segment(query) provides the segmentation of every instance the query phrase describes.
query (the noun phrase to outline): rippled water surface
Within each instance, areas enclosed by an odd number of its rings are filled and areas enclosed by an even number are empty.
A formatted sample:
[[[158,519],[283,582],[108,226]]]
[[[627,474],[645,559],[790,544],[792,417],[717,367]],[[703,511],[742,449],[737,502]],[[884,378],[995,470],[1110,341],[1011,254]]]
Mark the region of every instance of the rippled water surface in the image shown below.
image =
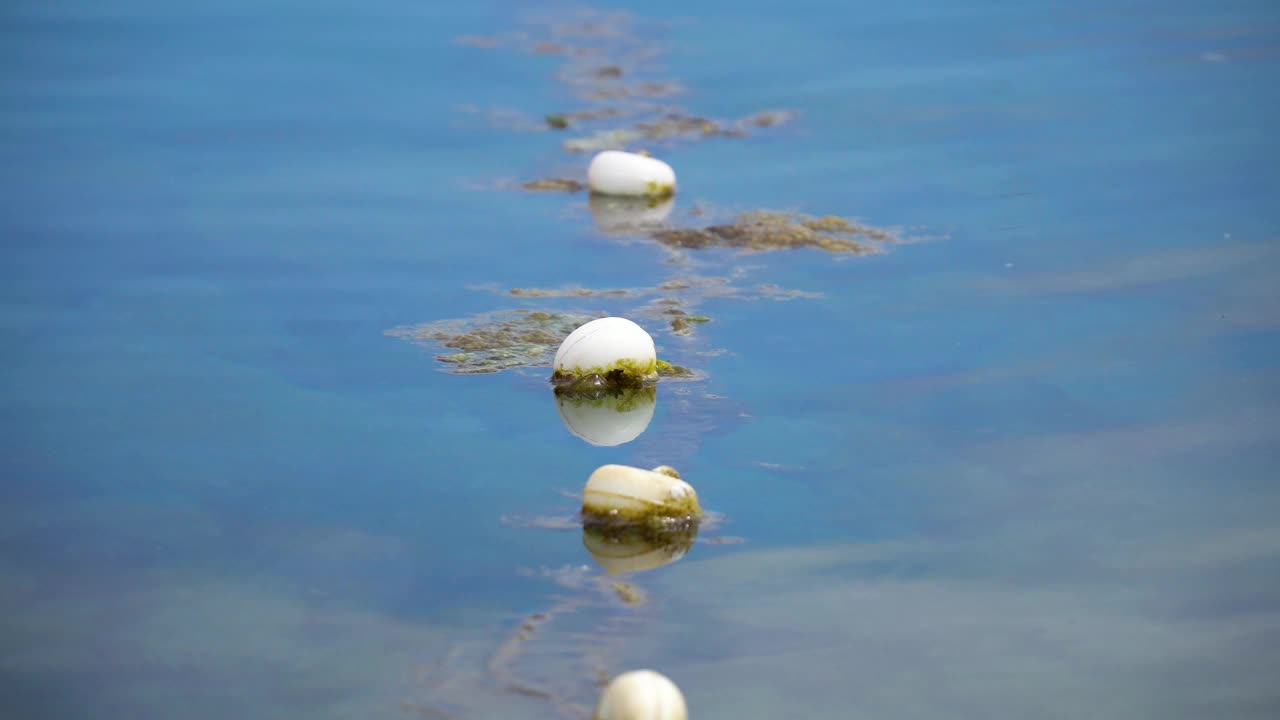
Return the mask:
[[[638,666],[660,669],[684,689],[694,718],[1270,718],[1280,711],[1280,488],[1280,152],[1280,11],[1270,2],[653,2],[626,8],[507,2],[19,2],[0,9],[0,459],[0,704],[19,718],[586,718],[601,678]],[[571,318],[625,313],[653,332],[661,356],[696,373],[693,380],[664,380],[639,415],[566,407],[550,391],[540,343],[490,356],[453,338],[531,313]],[[680,561],[647,571],[607,576],[573,521],[582,482],[603,463],[677,466],[716,517]],[[602,209],[580,192],[526,191],[521,182],[584,178],[588,155],[563,148],[620,139],[673,164],[681,186],[672,208]],[[681,247],[659,240],[650,221],[688,232],[758,210],[850,219],[873,254],[802,248]]]

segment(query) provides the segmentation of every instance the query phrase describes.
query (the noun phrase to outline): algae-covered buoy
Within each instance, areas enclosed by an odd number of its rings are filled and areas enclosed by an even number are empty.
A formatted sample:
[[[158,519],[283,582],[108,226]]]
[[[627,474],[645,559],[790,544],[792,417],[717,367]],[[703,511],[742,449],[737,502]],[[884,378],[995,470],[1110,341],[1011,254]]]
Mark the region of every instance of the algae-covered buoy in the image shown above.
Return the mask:
[[[595,387],[640,387],[657,379],[657,363],[655,346],[651,336],[637,324],[624,318],[608,317],[591,321],[573,331],[561,344],[555,355],[552,382],[562,386]]]
[[[632,441],[645,431],[653,417],[656,405],[656,387],[647,387],[600,390],[594,389],[578,392],[557,387],[555,393],[557,409],[566,427],[572,434],[590,444],[597,446],[616,446]]]
[[[611,464],[602,466],[591,474],[583,491],[582,513],[586,522],[601,521],[612,524],[651,524],[655,521],[696,520],[702,516],[702,511],[694,488],[674,473],[646,470],[628,466]]]
[[[675,194],[676,180],[673,169],[666,163],[648,156],[613,150],[607,150],[597,154],[592,160],[588,169],[588,185],[592,192],[608,195],[656,197],[667,197]]]
[[[629,525],[619,526],[608,524],[584,524],[582,540],[583,545],[596,563],[610,575],[645,571],[664,566],[677,561],[685,556],[696,539],[698,531],[698,522],[673,523],[671,528]]]
[[[653,670],[637,670],[623,673],[614,678],[605,689],[594,711],[593,720],[688,720],[687,707],[681,691],[669,678]]]

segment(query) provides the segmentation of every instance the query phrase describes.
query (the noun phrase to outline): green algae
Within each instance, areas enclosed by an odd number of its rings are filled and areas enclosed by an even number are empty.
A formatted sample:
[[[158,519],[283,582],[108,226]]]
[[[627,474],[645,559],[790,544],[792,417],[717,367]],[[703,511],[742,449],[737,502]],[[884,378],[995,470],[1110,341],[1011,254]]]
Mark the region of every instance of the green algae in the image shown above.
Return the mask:
[[[481,314],[464,320],[448,320],[390,329],[386,334],[413,342],[429,342],[458,352],[438,354],[436,359],[447,366],[447,372],[458,374],[483,374],[523,367],[550,365],[559,343],[576,328],[597,317],[581,313],[516,310]]]
[[[580,511],[585,524],[600,527],[616,527],[633,526],[648,529],[653,532],[665,531],[696,523],[703,514],[696,493],[689,493],[681,497],[669,499],[663,502],[645,502],[641,508],[617,507],[613,504],[584,501]],[[606,500],[616,496],[606,493],[594,493]],[[635,501],[634,497],[625,499],[629,501]]]
[[[691,378],[696,377],[696,372],[686,367],[678,365],[659,359],[656,365],[656,371],[660,378]]]
[[[606,150],[635,150],[635,145],[643,141],[655,142],[694,141],[715,138],[743,138],[749,136],[752,130],[771,128],[787,122],[797,114],[792,111],[767,111],[730,121],[722,121],[677,112],[637,121],[626,127],[601,129],[586,135],[568,139],[561,144],[564,150],[574,153],[591,153]]]
[[[674,184],[668,183],[661,183],[654,181],[647,182],[645,195],[647,198],[659,200],[673,196],[675,192],[675,188]]]
[[[517,48],[537,56],[555,58],[559,65],[555,77],[589,107],[546,113],[539,122],[526,117],[515,123],[506,118],[494,124],[516,130],[566,130],[579,123],[626,117],[633,120],[620,127],[598,127],[563,142],[563,150],[575,153],[590,153],[608,149],[631,149],[643,142],[685,142],[716,138],[742,138],[753,132],[777,127],[796,116],[794,110],[761,110],[736,119],[723,120],[701,117],[669,101],[687,90],[682,80],[656,76],[664,50],[648,33],[648,28],[629,15],[588,12],[585,20],[536,22],[522,30],[489,36],[466,36],[456,39],[459,44],[478,49]]]
[[[696,519],[688,522],[668,522],[652,524],[627,524],[614,521],[598,521],[594,518],[590,518],[582,525],[584,536],[603,543],[633,547],[640,552],[662,547],[679,547],[682,552],[688,550],[697,539],[700,524]]]
[[[593,153],[605,150],[623,150],[636,141],[643,139],[644,135],[634,130],[628,129],[614,129],[600,131],[585,137],[567,140],[561,145],[565,150],[574,153]]]
[[[580,366],[556,368],[551,377],[551,383],[568,390],[580,392],[585,390],[604,389],[641,389],[655,382],[658,377],[656,360],[638,361],[627,358],[622,358],[606,365],[589,367]]]
[[[638,387],[625,387],[591,386],[587,384],[572,384],[554,387],[555,396],[569,404],[578,407],[584,406],[611,409],[619,413],[628,413],[646,405],[653,405],[656,401],[656,388],[652,385],[642,385]]]
[[[611,586],[619,600],[624,604],[630,606],[640,606],[646,604],[648,600],[647,595],[644,591],[632,584],[620,581],[614,581]]]
[[[801,214],[759,210],[741,214],[728,223],[710,225],[703,228],[667,228],[652,232],[651,237],[663,245],[674,248],[698,250],[717,247],[733,248],[756,252],[804,248],[814,248],[836,253],[863,255],[878,252],[878,248],[866,241],[889,242],[895,238],[890,232],[881,229],[858,224],[837,216],[812,217]]]
[[[651,287],[613,288],[594,288],[572,285],[556,288],[506,288],[493,284],[471,287],[501,296],[551,302],[567,298],[590,299],[600,302],[651,298],[646,304],[591,313],[568,311],[509,310],[482,313],[465,318],[398,327],[386,331],[387,335],[446,349],[435,356],[445,372],[456,374],[482,374],[522,368],[549,367],[561,342],[580,325],[605,315],[619,315],[637,320],[656,334],[662,330],[682,339],[691,337],[695,328],[713,320],[707,314],[690,312],[705,300],[780,301],[807,298],[821,298],[820,294],[766,284],[745,285],[740,282],[749,272],[746,268],[733,268],[728,276],[675,275]],[[698,381],[706,376],[695,369],[659,360],[650,368],[620,368],[623,372],[610,376],[612,368],[594,369],[557,375],[553,382],[584,392],[611,387],[639,387],[660,379],[666,381]],[[702,349],[695,354],[709,358],[722,350]],[[686,354],[690,345],[682,345]]]
[[[697,539],[700,524],[695,521],[683,523],[628,525],[589,523],[584,524],[582,531],[583,544],[597,564],[611,574],[639,572],[667,565],[684,557]]]
[[[586,189],[586,184],[576,180],[564,178],[547,178],[523,182],[519,186],[525,190],[541,192],[564,192],[573,193],[582,191]]]
[[[439,321],[390,329],[385,334],[412,342],[438,346],[455,351],[436,354],[435,359],[445,366],[444,371],[455,374],[485,374],[520,368],[549,367],[559,346],[568,335],[583,324],[604,315],[575,312],[545,312],[525,309],[482,313],[465,319]],[[625,361],[606,367],[554,373],[552,379],[558,393],[584,398],[601,397],[614,390],[650,390],[657,379],[694,380],[700,376],[693,370],[661,359],[648,364]],[[627,296],[628,292],[615,290],[597,291],[579,288],[572,291],[539,292],[530,290],[526,297],[605,296]]]
[[[568,286],[560,288],[512,288],[506,292],[512,296],[519,297],[546,298],[583,297],[602,296],[628,296],[637,294],[637,290],[633,289],[619,288],[594,289],[577,286]]]
[[[710,318],[705,316],[693,315],[687,315],[683,311],[676,309],[668,310],[669,314],[676,315],[669,321],[669,325],[673,333],[680,336],[688,336],[693,334],[694,326],[710,322]]]

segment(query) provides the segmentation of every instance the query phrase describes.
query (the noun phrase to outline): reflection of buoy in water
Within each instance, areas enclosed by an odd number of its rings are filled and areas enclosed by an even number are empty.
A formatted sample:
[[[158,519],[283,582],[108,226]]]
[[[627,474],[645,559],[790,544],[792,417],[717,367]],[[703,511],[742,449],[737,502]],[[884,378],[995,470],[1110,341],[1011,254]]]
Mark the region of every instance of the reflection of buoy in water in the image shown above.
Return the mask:
[[[574,330],[561,344],[555,355],[552,381],[558,385],[584,387],[638,387],[657,378],[657,363],[655,346],[651,336],[641,327],[628,319],[617,317],[607,317],[591,321]]]
[[[612,235],[643,235],[663,228],[674,206],[674,197],[658,198],[610,196],[592,193],[587,202],[596,228],[602,233]]]
[[[609,524],[584,524],[582,541],[584,546],[596,563],[610,575],[650,570],[675,562],[684,557],[696,539],[698,528],[698,522],[683,523],[674,523],[672,528],[656,528],[636,525],[620,526]]]
[[[666,676],[651,670],[637,670],[623,673],[614,678],[605,689],[595,709],[592,720],[687,720],[688,716],[686,703],[679,688]]]
[[[584,489],[582,513],[586,522],[603,522],[611,524],[651,524],[655,521],[676,520],[695,520],[703,516],[697,495],[692,486],[678,477],[674,470],[664,467],[653,471],[621,465],[603,465],[591,474]]]
[[[557,388],[555,394],[557,409],[567,429],[573,434],[591,445],[600,446],[614,446],[630,442],[643,433],[653,418],[656,405],[656,387],[648,387],[572,392]]]
[[[653,197],[667,197],[675,194],[676,180],[674,172],[670,165],[655,158],[622,151],[608,150],[599,153],[593,158],[588,168],[588,185],[592,192],[607,195]]]

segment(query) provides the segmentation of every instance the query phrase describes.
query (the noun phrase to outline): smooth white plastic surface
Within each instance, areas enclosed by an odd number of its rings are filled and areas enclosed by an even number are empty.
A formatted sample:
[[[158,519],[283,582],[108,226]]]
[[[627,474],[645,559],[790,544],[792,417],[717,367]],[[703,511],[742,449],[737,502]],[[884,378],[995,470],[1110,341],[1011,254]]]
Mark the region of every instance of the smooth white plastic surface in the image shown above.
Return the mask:
[[[608,317],[591,321],[573,331],[562,343],[555,356],[554,367],[557,371],[575,375],[607,369],[621,361],[628,361],[638,367],[656,366],[656,351],[652,337],[637,324],[624,318]]]
[[[588,169],[588,185],[592,192],[608,195],[631,196],[667,196],[675,192],[676,182],[674,170],[667,163],[652,157],[621,151],[609,150],[598,153],[592,160]]]
[[[686,508],[692,500],[696,508],[697,498],[694,488],[685,481],[665,474],[624,465],[609,464],[602,466],[592,473],[583,491],[584,506],[605,512],[614,511],[624,514],[637,513],[649,513],[662,508]]]
[[[624,673],[614,678],[605,689],[596,707],[592,720],[687,720],[688,715],[686,703],[679,688],[667,677],[652,670],[637,670]]]

